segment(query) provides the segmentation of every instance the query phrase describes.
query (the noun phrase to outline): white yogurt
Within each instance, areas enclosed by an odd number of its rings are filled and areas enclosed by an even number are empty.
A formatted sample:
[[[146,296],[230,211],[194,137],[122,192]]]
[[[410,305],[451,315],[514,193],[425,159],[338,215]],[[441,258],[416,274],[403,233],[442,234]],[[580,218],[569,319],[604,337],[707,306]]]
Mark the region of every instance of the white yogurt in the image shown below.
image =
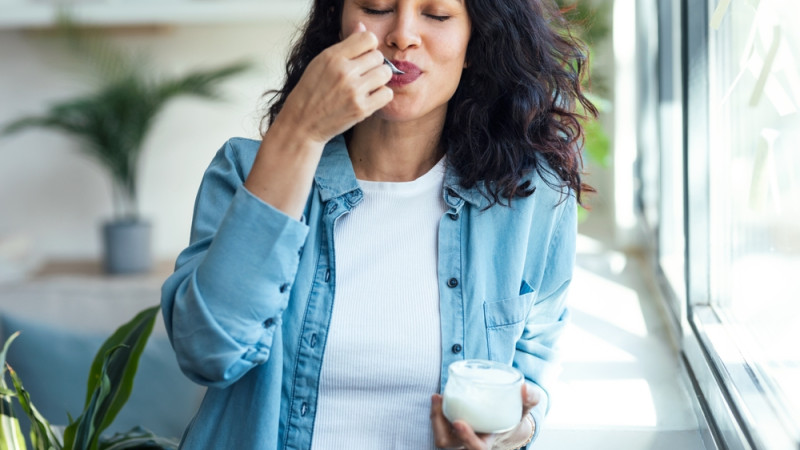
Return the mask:
[[[495,433],[509,431],[518,424],[522,416],[522,405],[521,388],[524,378],[518,370],[505,364],[484,360],[463,360],[451,364],[448,369],[448,380],[443,393],[443,412],[448,421],[462,420],[469,424],[477,433]]]

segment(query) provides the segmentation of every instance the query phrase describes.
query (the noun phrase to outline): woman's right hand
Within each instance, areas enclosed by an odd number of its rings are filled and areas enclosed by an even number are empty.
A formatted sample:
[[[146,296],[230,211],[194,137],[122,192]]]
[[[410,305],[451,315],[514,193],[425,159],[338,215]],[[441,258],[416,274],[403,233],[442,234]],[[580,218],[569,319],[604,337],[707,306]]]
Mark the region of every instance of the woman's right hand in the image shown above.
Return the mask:
[[[325,50],[312,60],[265,135],[253,166],[245,182],[245,187],[263,201],[295,218],[301,218],[312,184],[313,177],[324,147],[327,142],[369,116],[393,100],[393,91],[385,85],[391,78],[391,71],[383,62],[383,54],[377,49],[380,41],[359,22],[357,29],[345,39]]]
[[[359,23],[355,31],[340,42],[326,49],[311,61],[298,83],[288,97],[276,122],[281,118],[288,119],[291,124],[306,137],[319,144],[323,144],[368,117],[391,101],[393,97],[393,91],[386,86],[392,76],[391,71],[383,62],[383,55],[378,49],[379,41],[373,33],[367,31],[363,24]]]

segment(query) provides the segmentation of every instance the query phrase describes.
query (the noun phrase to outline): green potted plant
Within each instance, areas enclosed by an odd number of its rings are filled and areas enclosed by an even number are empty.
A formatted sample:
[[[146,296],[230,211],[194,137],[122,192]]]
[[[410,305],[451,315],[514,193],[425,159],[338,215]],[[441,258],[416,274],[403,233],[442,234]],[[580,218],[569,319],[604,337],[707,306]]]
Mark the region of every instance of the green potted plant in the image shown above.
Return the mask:
[[[140,215],[137,199],[138,168],[143,142],[159,113],[170,100],[180,96],[194,96],[210,99],[220,99],[219,86],[223,81],[248,69],[249,64],[240,62],[209,70],[198,70],[181,76],[161,77],[152,74],[144,60],[122,53],[105,41],[94,39],[68,24],[64,26],[66,40],[77,54],[87,60],[97,73],[93,80],[93,89],[79,96],[54,103],[44,113],[21,118],[2,127],[1,136],[34,127],[53,129],[77,138],[81,142],[80,150],[107,170],[112,180],[114,217],[103,225],[103,258],[105,270],[109,273],[131,273],[147,271],[152,266],[150,244],[151,224]]]
[[[140,358],[153,329],[160,307],[154,306],[141,311],[127,323],[122,325],[105,341],[97,352],[89,372],[86,400],[82,414],[64,427],[54,426],[37,410],[32,401],[32,394],[24,388],[21,378],[6,361],[6,354],[12,342],[20,335],[19,331],[12,333],[0,350],[0,449],[26,450],[27,446],[21,427],[12,407],[14,401],[18,402],[31,424],[29,439],[34,450],[90,450],[131,449],[172,450],[178,447],[177,442],[154,434],[140,427],[136,427],[125,433],[117,433],[111,436],[103,435],[103,431],[112,423],[129,398]],[[6,373],[10,379],[10,385],[6,380]]]

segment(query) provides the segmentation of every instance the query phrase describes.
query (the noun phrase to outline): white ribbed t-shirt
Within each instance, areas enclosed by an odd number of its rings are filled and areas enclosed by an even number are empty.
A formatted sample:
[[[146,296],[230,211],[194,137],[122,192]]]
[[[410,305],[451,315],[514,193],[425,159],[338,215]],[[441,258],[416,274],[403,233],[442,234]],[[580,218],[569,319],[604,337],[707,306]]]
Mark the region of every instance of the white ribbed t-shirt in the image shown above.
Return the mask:
[[[439,223],[447,209],[442,196],[445,163],[443,159],[426,174],[411,182],[375,182],[358,180],[364,194],[362,202],[350,212],[339,218],[335,227],[335,296],[321,372],[312,446],[313,450],[342,449],[434,449],[434,443],[430,420],[430,396],[439,389],[441,350],[437,256]]]

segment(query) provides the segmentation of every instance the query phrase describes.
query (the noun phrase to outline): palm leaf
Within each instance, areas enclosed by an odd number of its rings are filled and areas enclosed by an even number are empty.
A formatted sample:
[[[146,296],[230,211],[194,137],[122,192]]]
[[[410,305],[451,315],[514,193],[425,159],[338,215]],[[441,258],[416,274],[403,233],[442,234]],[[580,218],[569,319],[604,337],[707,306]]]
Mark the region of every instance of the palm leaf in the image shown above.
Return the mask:
[[[166,100],[177,95],[192,95],[210,99],[221,99],[221,94],[217,90],[220,82],[230,77],[246,71],[251,68],[251,64],[243,61],[212,70],[198,71],[189,74],[183,77],[163,82],[158,88],[158,92],[154,92],[154,97]]]
[[[65,9],[59,9],[56,20],[56,28],[62,39],[58,42],[66,44],[68,52],[76,57],[73,61],[74,72],[89,74],[96,81],[105,82],[122,78],[131,73],[140,72],[145,66],[143,57],[131,57],[109,41],[103,38],[98,31],[79,27]]]

